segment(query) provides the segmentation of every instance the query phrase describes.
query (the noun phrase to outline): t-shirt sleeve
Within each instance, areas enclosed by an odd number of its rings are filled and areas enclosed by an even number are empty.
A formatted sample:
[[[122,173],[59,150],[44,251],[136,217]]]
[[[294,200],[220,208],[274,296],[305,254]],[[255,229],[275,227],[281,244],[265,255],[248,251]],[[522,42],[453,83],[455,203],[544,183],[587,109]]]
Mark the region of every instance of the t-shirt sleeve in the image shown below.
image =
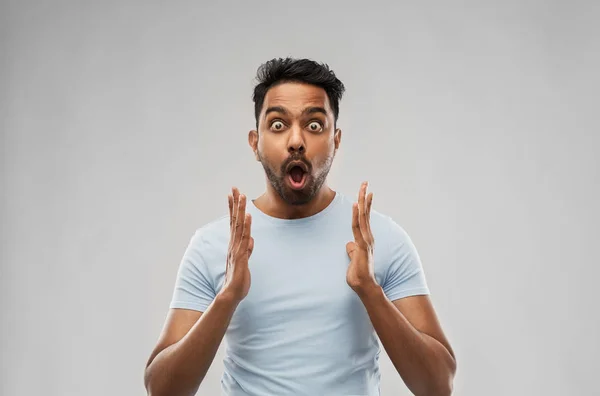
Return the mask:
[[[416,248],[411,239],[404,229],[396,223],[393,219],[389,218],[389,222],[388,235],[386,235],[388,246],[388,259],[389,266],[385,275],[382,285],[384,292],[390,301],[414,295],[429,295],[430,293],[420,258]]]
[[[192,237],[182,257],[178,270],[171,302],[169,308],[180,308],[194,310],[204,312],[212,302],[216,295],[207,266],[203,260],[202,253],[203,244],[200,230],[197,230]]]

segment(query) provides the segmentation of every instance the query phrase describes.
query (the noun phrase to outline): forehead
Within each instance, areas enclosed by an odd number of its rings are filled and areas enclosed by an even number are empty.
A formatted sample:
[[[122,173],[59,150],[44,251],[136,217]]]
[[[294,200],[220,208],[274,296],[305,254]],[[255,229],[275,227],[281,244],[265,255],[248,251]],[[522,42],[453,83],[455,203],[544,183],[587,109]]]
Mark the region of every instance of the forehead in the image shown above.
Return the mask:
[[[269,107],[278,106],[284,107],[293,113],[300,113],[307,107],[322,107],[326,109],[331,116],[333,114],[330,106],[329,99],[324,89],[313,85],[293,82],[279,84],[270,88],[265,96],[262,112]]]

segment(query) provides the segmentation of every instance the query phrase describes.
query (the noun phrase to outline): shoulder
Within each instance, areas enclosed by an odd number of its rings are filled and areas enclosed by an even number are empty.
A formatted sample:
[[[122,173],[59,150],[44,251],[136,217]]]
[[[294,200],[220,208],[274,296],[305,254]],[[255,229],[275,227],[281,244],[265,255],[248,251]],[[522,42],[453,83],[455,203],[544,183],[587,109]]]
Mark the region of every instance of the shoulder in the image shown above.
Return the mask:
[[[396,248],[412,244],[410,238],[406,230],[396,221],[389,215],[372,210],[370,219],[373,235],[377,244],[387,250],[394,250]]]
[[[375,242],[375,265],[376,275],[388,297],[392,301],[399,298],[417,293],[422,294],[429,294],[419,254],[411,238],[405,229],[389,215],[371,210],[371,226]]]
[[[210,242],[211,240],[218,239],[224,237],[229,237],[229,215],[223,215],[197,228],[194,233],[194,238],[204,241]]]
[[[372,207],[370,217],[370,225],[376,245],[380,251],[386,251],[386,253],[399,247],[404,246],[410,246],[412,242],[405,228],[390,215],[379,211]],[[352,206],[355,201],[351,196],[340,194],[342,199],[340,199],[343,210],[348,212],[348,221],[351,222],[351,214]]]
[[[210,267],[212,262],[217,262],[221,264],[223,258],[226,254],[229,242],[229,215],[224,215],[196,228],[191,237],[186,254],[195,256],[197,260]]]
[[[410,238],[405,230],[394,218],[387,214],[379,211],[372,207],[370,217],[370,223],[374,238],[377,240],[387,243],[394,241],[399,242],[405,241]],[[355,201],[349,196],[341,194],[341,206],[351,215],[352,206]]]

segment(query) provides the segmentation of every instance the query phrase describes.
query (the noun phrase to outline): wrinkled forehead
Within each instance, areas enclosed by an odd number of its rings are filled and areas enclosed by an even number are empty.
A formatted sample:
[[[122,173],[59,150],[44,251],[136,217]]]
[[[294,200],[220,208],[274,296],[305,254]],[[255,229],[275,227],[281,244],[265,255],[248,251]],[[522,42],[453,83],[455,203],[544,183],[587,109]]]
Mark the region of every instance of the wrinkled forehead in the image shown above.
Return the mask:
[[[313,85],[291,82],[279,84],[270,88],[266,94],[261,112],[261,118],[264,118],[266,109],[274,107],[281,107],[287,110],[293,116],[301,116],[305,109],[313,107],[325,108],[328,117],[333,115],[328,96],[324,89]]]

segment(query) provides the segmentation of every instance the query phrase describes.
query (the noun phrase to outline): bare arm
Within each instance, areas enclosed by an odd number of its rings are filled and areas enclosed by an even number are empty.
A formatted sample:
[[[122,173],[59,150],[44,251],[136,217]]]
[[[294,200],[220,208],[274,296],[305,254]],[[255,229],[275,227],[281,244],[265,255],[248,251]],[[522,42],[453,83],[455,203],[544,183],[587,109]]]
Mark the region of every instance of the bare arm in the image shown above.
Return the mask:
[[[228,326],[237,304],[234,300],[221,295],[217,297],[204,313],[188,310],[172,309],[169,313],[165,328],[156,347],[152,353],[146,367],[144,382],[149,395],[154,396],[168,395],[173,396],[194,395],[210,367]]]
[[[224,285],[204,313],[183,309],[171,309],[168,316],[161,336],[146,365],[144,381],[149,396],[187,396],[195,394],[210,367],[231,320],[236,308],[249,292],[250,276],[248,261],[253,249],[254,241],[251,235],[251,215],[245,213],[246,197],[233,188],[233,194],[229,196],[230,226],[230,242],[228,250]]]
[[[456,370],[456,362],[454,354],[441,328],[428,296],[414,296],[401,299],[392,302],[388,300],[380,286],[374,286],[359,293],[361,299],[366,308],[372,323],[390,359],[408,388],[417,396],[450,396],[453,388],[453,380]]]
[[[442,330],[428,295],[413,296],[400,299],[391,302],[375,279],[373,258],[374,240],[370,225],[370,216],[373,194],[366,194],[368,183],[363,183],[359,192],[359,201],[353,205],[352,227],[355,240],[347,244],[346,249],[351,260],[347,274],[347,282],[360,298],[380,339],[394,366],[409,389],[417,396],[448,396],[452,394],[454,376],[456,371],[456,362],[454,354]]]

